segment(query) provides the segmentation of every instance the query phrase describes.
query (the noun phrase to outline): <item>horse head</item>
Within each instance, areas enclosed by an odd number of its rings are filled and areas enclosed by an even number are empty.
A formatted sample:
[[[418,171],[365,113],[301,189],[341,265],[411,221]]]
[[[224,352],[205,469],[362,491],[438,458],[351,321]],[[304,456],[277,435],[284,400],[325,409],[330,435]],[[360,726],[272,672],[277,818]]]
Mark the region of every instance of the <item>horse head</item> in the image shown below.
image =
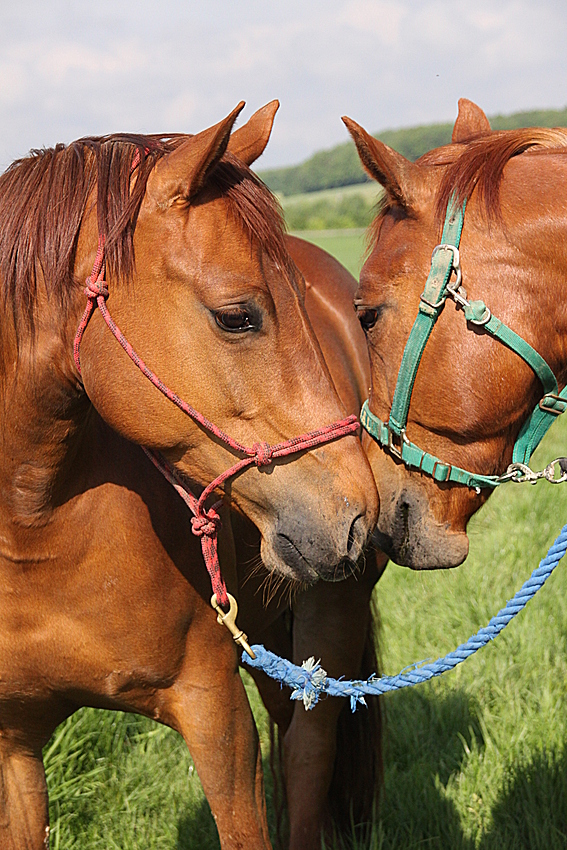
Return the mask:
[[[202,489],[242,455],[169,402],[132,364],[95,309],[80,339],[80,366],[73,362],[71,340],[85,306],[84,281],[89,278],[98,246],[104,245],[105,282],[99,281],[108,309],[129,345],[169,389],[238,445],[258,446],[254,464],[225,484],[225,495],[258,526],[262,535],[262,557],[267,568],[307,581],[341,578],[355,566],[376,519],[377,501],[371,472],[356,436],[348,436],[290,458],[272,459],[269,447],[339,420],[345,416],[305,312],[299,275],[287,251],[280,209],[273,197],[248,166],[266,147],[277,105],[274,101],[231,136],[242,103],[219,123],[194,136],[115,136],[87,139],[36,156],[13,167],[4,182],[4,198],[17,197],[19,168],[35,179],[37,194],[17,203],[44,207],[47,224],[35,208],[31,209],[44,240],[39,249],[40,283],[31,267],[12,288],[26,287],[25,304],[47,291],[35,349],[41,351],[47,325],[52,355],[58,360],[51,373],[76,399],[85,398],[108,425],[125,438],[164,455],[177,472]],[[67,268],[58,283],[50,278],[49,245],[66,245]],[[14,269],[4,268],[4,280],[14,276]],[[15,316],[21,338],[24,320]],[[80,409],[84,422],[88,405]]]
[[[537,369],[565,384],[567,316],[561,291],[567,277],[567,253],[563,236],[567,218],[565,195],[567,133],[556,130],[516,130],[493,132],[483,111],[470,101],[461,100],[451,143],[410,162],[349,119],[345,120],[366,171],[385,188],[382,204],[371,230],[369,254],[361,273],[355,306],[367,337],[372,369],[372,387],[366,415],[370,430],[363,441],[376,478],[382,507],[375,540],[396,562],[416,568],[453,567],[464,561],[468,552],[467,523],[508,468],[534,408],[545,394]],[[437,304],[427,297],[425,285],[439,255],[446,257],[443,295]],[[459,249],[438,247],[449,230],[449,206],[460,215],[465,210]],[[420,314],[432,317],[426,335],[408,342]],[[404,421],[398,428],[392,407],[403,398]]]

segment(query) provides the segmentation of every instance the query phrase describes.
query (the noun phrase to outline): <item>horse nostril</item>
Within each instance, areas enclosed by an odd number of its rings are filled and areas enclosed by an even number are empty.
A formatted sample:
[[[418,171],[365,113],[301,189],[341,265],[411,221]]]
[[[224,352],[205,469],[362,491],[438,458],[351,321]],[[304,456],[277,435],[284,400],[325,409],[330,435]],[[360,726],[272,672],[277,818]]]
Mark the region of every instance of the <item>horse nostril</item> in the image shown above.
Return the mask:
[[[409,526],[409,522],[410,506],[407,501],[402,501],[399,505],[399,512],[404,529],[407,536]]]
[[[354,560],[348,557],[341,559],[341,560],[335,570],[333,581],[341,581],[349,577],[357,572],[357,568],[358,560]]]
[[[410,516],[412,506],[406,498],[401,498],[398,504],[398,552],[401,559],[409,558],[411,551]]]
[[[352,521],[349,531],[347,541],[347,552],[350,558],[357,560],[367,540],[369,529],[365,527],[365,519],[364,514],[360,514]]]

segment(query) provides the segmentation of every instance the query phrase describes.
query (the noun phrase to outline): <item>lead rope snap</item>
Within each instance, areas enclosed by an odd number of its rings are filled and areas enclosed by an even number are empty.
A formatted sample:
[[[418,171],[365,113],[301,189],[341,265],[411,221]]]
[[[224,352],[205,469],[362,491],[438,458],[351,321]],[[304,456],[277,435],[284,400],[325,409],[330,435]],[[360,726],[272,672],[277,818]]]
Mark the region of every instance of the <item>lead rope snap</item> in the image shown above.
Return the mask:
[[[235,598],[229,593],[227,593],[230,606],[229,611],[225,613],[218,603],[216,594],[212,594],[211,605],[217,613],[217,622],[222,625],[225,625],[231,633],[235,642],[241,645],[246,652],[252,659],[256,659],[256,655],[249,645],[247,636],[236,624],[236,618],[238,611],[238,606]]]

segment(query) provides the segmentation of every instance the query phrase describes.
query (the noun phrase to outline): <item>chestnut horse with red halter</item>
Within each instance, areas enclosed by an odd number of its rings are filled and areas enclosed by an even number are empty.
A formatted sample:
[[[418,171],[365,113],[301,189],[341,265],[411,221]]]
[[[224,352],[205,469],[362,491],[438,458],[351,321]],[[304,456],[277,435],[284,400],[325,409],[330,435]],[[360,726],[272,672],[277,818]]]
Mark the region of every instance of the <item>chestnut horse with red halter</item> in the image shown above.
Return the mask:
[[[352,837],[352,824],[369,824],[379,797],[382,774],[381,733],[381,711],[378,699],[369,700],[367,709],[353,713],[345,700],[325,699],[308,712],[301,702],[290,702],[288,689],[253,668],[246,668],[252,673],[270,715],[283,737],[284,775],[289,820],[290,850],[320,850],[322,832]],[[385,566],[388,557],[372,548],[366,550],[362,572],[339,583],[320,582],[310,588],[296,591],[288,608],[287,588],[272,585],[265,571],[254,567],[259,542],[257,531],[241,517],[232,515],[238,565],[240,621],[254,643],[259,643],[300,665],[307,658],[314,655],[332,675],[366,679],[378,669],[371,601],[372,591]],[[285,239],[292,257],[305,281],[305,306],[337,390],[347,412],[358,414],[370,383],[370,368],[364,335],[352,307],[357,281],[333,258],[318,247],[290,235]],[[258,608],[265,595],[269,603]]]
[[[372,369],[372,391],[361,418],[369,431],[363,441],[380,490],[381,514],[375,540],[396,562],[416,568],[452,567],[461,563],[468,554],[467,521],[499,483],[519,476],[531,453],[555,417],[566,409],[567,341],[567,255],[565,235],[567,224],[567,130],[527,129],[493,132],[483,111],[469,101],[461,99],[451,144],[432,151],[413,163],[375,139],[350,119],[345,120],[367,172],[385,188],[384,204],[373,225],[371,251],[362,271],[355,305],[367,337]]]
[[[257,735],[239,674],[235,643],[210,606],[210,583],[185,505],[140,450],[140,444],[165,458],[173,475],[200,491],[243,456],[226,445],[227,434],[258,462],[223,483],[226,500],[258,526],[265,569],[304,581],[343,577],[353,570],[376,518],[377,504],[372,475],[354,435],[267,465],[273,446],[344,419],[345,413],[308,320],[276,206],[247,166],[268,141],[274,109],[268,108],[243,128],[225,153],[240,105],[224,121],[193,137],[115,136],[88,139],[40,152],[16,163],[0,178],[1,379],[3,392],[0,509],[0,845],[7,850],[35,850],[47,846],[48,816],[42,749],[56,725],[82,705],[139,712],[177,729],[188,744],[216,821],[223,848],[269,848]],[[147,380],[110,333],[99,308],[93,312],[81,338],[79,374],[72,345],[85,308],[84,282],[96,264],[97,243],[104,246],[105,278],[89,279],[87,297],[104,304],[132,346],[177,399],[187,399],[207,422],[196,422]],[[219,554],[228,580],[237,570],[229,521],[219,532]]]

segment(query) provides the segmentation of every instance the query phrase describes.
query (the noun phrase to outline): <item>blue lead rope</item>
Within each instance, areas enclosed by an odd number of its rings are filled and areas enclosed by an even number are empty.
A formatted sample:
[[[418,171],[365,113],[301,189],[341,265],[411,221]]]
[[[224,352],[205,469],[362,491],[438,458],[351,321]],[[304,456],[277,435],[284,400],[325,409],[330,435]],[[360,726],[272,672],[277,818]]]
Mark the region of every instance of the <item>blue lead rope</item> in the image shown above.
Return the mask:
[[[350,698],[351,708],[354,712],[359,703],[366,705],[365,695],[377,695],[415,685],[440,675],[452,669],[496,637],[526,605],[543,585],[567,551],[567,525],[565,525],[545,557],[516,594],[498,614],[492,618],[488,624],[451,653],[431,663],[420,662],[395,676],[371,677],[366,681],[356,680],[349,681],[331,678],[314,658],[310,658],[299,667],[258,645],[252,647],[257,657],[253,660],[245,652],[242,659],[252,667],[263,670],[269,676],[293,689],[291,699],[302,700],[306,709],[312,709],[323,694]]]

